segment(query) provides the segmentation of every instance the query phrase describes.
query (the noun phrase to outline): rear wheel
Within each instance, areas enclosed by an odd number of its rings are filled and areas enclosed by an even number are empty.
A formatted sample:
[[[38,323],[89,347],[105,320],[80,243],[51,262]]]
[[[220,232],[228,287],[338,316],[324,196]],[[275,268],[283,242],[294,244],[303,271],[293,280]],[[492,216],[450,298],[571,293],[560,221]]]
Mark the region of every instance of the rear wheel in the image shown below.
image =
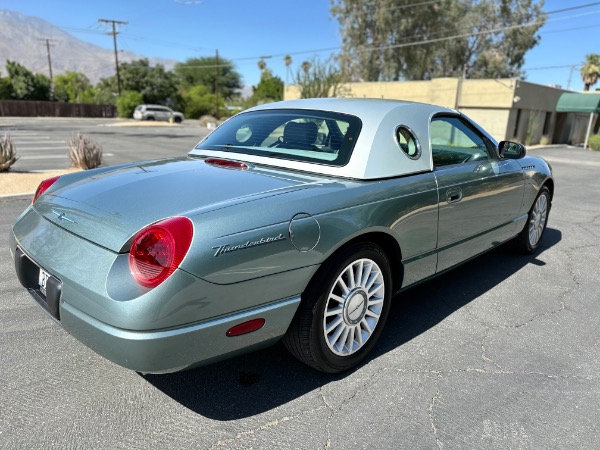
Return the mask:
[[[180,124],[182,122],[182,118],[180,117],[175,117],[174,120],[175,123]]]
[[[342,251],[325,264],[311,282],[302,297],[302,301],[289,329],[283,339],[284,344],[293,355],[301,361],[318,370],[329,373],[339,372],[352,368],[363,360],[377,342],[389,313],[392,288],[389,262],[380,247],[372,244],[358,244]]]
[[[529,254],[539,247],[546,227],[551,203],[549,189],[545,185],[540,191],[528,215],[528,219],[526,225],[516,239],[516,245],[519,252]]]

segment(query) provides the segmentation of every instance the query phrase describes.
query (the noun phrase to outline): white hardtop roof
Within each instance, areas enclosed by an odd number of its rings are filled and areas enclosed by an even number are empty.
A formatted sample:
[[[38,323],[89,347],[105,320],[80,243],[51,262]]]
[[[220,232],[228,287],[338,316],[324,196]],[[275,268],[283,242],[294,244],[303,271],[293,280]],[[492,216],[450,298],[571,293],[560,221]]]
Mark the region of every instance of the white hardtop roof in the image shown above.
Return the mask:
[[[429,123],[432,116],[438,113],[456,113],[453,109],[427,104],[396,100],[356,98],[325,98],[321,99],[305,99],[276,102],[254,107],[241,113],[246,114],[255,111],[283,109],[299,109],[328,111],[354,115],[362,121],[362,127],[349,162],[344,167],[338,167],[252,155],[236,154],[234,158],[253,163],[357,179],[370,179],[385,178],[427,171],[433,168],[429,139]],[[420,143],[421,155],[419,159],[412,160],[401,150],[396,139],[396,128],[402,125],[406,126],[413,131]],[[193,149],[190,153],[195,155],[233,158],[231,153],[211,150]]]

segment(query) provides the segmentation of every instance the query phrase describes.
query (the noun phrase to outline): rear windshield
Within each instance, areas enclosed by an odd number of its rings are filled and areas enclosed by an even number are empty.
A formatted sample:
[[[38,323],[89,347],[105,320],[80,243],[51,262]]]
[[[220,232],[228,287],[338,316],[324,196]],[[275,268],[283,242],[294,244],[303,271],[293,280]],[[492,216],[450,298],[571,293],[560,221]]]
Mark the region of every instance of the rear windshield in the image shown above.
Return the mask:
[[[197,149],[214,150],[292,160],[338,166],[347,164],[361,127],[361,121],[357,117],[345,114],[311,110],[267,110],[239,114],[222,125],[196,146]]]

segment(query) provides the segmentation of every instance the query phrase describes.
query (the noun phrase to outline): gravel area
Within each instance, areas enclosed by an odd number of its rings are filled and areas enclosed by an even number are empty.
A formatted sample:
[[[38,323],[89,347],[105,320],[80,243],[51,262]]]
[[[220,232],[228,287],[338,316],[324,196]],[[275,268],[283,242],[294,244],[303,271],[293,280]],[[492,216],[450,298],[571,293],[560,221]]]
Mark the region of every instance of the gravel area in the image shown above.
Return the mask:
[[[81,170],[80,169],[71,169],[52,171],[30,172],[0,172],[0,197],[10,195],[33,194],[41,181],[51,177]]]

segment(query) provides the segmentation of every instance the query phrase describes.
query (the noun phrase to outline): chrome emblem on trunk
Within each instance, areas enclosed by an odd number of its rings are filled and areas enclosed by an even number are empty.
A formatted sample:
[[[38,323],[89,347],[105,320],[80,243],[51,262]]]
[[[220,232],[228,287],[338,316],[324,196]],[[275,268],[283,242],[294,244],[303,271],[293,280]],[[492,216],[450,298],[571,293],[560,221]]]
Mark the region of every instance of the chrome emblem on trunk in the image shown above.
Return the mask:
[[[74,220],[68,217],[67,217],[65,213],[59,212],[53,209],[52,208],[51,212],[56,215],[58,220],[63,220],[67,221],[71,223],[76,223]]]

